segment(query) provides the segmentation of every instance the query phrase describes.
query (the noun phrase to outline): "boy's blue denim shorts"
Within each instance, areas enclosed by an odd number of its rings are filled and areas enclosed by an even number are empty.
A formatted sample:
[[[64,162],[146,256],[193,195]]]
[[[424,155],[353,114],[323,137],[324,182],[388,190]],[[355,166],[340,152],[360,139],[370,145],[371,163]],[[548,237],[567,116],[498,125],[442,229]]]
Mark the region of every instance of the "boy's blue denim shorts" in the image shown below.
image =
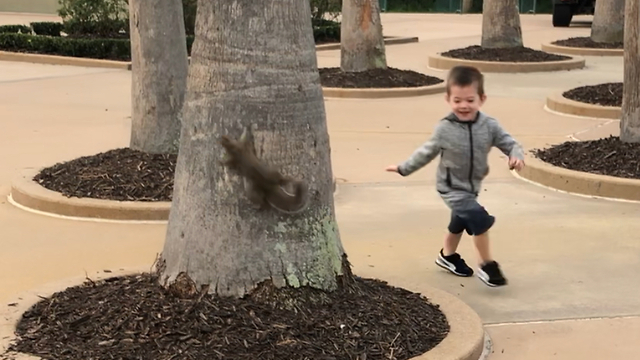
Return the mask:
[[[449,232],[455,234],[459,234],[466,230],[469,235],[482,235],[492,227],[495,222],[495,217],[489,214],[484,207],[477,202],[477,195],[475,194],[462,191],[453,191],[440,194],[445,203],[451,210],[451,219],[448,228]]]

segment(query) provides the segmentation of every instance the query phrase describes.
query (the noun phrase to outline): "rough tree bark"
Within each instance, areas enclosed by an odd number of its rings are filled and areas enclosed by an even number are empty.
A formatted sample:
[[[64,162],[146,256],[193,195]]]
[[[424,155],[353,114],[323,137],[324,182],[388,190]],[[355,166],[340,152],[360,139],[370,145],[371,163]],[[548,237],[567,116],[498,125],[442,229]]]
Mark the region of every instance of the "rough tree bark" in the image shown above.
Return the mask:
[[[595,1],[595,10],[591,30],[591,39],[596,42],[608,43],[621,42],[624,40],[624,28],[625,0],[608,0],[604,1]]]
[[[328,290],[336,289],[339,274],[343,274],[343,250],[334,213],[330,148],[323,97],[320,84],[308,1],[288,0],[247,0],[219,1],[199,0],[196,26],[197,37],[193,45],[172,204],[160,268],[160,282],[169,286],[187,275],[198,288],[209,285],[209,293],[242,297],[265,280],[272,280],[275,286],[308,286]],[[309,182],[309,206],[302,213],[287,215],[271,210],[256,210],[248,200],[240,178],[219,164],[226,152],[218,142],[222,134],[238,139],[247,126],[253,134],[257,156],[267,163],[280,167],[282,173]]]
[[[152,153],[178,153],[182,109],[188,69],[188,57],[185,38],[185,27],[181,0],[129,0],[130,17],[132,69],[132,122],[130,148]]]
[[[481,43],[481,47],[486,48],[501,48],[522,47],[523,45],[521,26],[518,8],[517,9],[518,0],[484,0],[483,5],[482,34]]]
[[[626,13],[624,43],[624,68],[622,114],[620,126],[620,135],[621,141],[625,142],[640,143],[640,89],[637,84],[640,84],[640,43],[639,39],[640,27],[640,3],[637,1],[627,1],[625,13]]]
[[[380,14],[379,0],[344,0],[342,7],[341,30],[341,70],[347,72],[358,72],[376,68],[387,69],[386,54]]]

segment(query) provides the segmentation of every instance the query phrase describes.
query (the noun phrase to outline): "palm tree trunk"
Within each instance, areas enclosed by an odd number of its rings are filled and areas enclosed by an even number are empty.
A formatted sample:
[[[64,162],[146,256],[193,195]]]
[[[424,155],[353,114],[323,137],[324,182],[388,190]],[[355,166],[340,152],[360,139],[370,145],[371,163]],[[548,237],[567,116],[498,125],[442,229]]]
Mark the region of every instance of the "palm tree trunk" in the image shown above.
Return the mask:
[[[591,39],[596,42],[609,43],[622,42],[624,39],[624,26],[625,0],[607,0],[605,1],[596,1],[594,16],[591,29]]]
[[[385,47],[380,16],[380,8],[378,0],[343,0],[341,27],[341,69],[346,72],[358,72],[378,68],[386,69],[387,65]]]
[[[517,0],[484,0],[483,7],[483,14],[481,47],[486,48],[505,48],[522,47],[523,43],[520,20],[517,4]]]
[[[173,200],[162,258],[161,279],[170,283],[184,273],[199,286],[209,284],[209,291],[220,295],[243,296],[265,280],[273,281],[275,286],[310,286],[328,291],[337,288],[337,276],[343,273],[343,250],[334,212],[330,150],[323,96],[320,84],[308,1],[288,0],[247,0],[221,1],[199,0],[196,26],[197,37],[193,45],[179,155],[176,170]],[[292,215],[282,214],[272,209],[256,210],[248,200],[241,180],[219,164],[225,152],[218,141],[223,134],[238,139],[245,128],[250,128],[254,138],[257,156],[269,164],[279,167],[284,174],[308,181],[310,189],[310,204],[302,213]]]
[[[640,30],[640,3],[637,1],[628,1],[626,5],[626,14],[624,34],[624,82],[623,91],[622,114],[620,126],[620,137],[622,142],[640,143],[640,89],[638,85],[640,82],[640,43],[638,37]]]
[[[182,4],[180,0],[129,0],[130,17],[132,64],[132,122],[130,148],[152,153],[178,153],[182,110],[188,70],[188,60]]]

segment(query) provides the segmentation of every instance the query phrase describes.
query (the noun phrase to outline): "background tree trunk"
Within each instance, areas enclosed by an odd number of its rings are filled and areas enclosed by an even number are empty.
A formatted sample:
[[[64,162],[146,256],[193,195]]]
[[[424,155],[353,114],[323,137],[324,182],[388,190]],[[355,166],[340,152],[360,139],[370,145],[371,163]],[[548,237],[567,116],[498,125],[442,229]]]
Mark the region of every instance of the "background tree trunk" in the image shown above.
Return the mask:
[[[591,30],[591,39],[596,42],[608,43],[621,42],[624,40],[624,26],[625,0],[607,0],[603,1],[595,1],[595,10]]]
[[[197,37],[193,46],[172,204],[161,266],[161,281],[171,283],[183,272],[199,286],[210,285],[209,292],[222,295],[243,296],[265,280],[272,280],[277,287],[306,285],[327,290],[336,289],[338,275],[342,275],[342,247],[334,212],[330,148],[322,90],[320,84],[308,1],[288,0],[247,0],[221,1],[199,0],[196,26]],[[255,210],[247,198],[240,178],[218,164],[226,153],[218,142],[222,134],[239,139],[244,127],[250,127],[254,137],[257,156],[267,163],[278,166],[284,174],[306,180],[309,185],[309,207],[298,215],[283,215],[273,210]]]
[[[484,48],[504,48],[519,47],[523,46],[521,26],[519,14],[517,6],[518,0],[484,0],[483,6],[482,33],[481,46]]]
[[[179,146],[181,116],[188,69],[188,60],[182,4],[180,0],[129,0],[130,15],[132,68],[132,123],[130,148],[152,153],[177,153]]]
[[[385,47],[380,16],[380,8],[378,0],[344,0],[342,7],[341,30],[341,69],[346,72],[358,72],[378,68],[386,69],[387,65]]]
[[[625,13],[626,15],[624,33],[624,79],[621,125],[620,137],[622,141],[627,142],[640,143],[640,89],[638,85],[640,82],[640,43],[638,38],[640,31],[640,3],[637,1],[627,1]]]
[[[472,10],[473,6],[473,0],[462,0],[461,7],[461,12],[464,13],[468,13]]]

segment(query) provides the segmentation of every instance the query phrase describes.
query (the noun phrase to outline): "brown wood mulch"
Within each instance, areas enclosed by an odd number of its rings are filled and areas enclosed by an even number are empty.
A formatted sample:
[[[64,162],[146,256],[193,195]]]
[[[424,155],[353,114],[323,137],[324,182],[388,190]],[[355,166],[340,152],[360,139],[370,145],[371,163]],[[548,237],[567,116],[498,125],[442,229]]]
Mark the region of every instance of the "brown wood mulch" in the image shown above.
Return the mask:
[[[360,72],[344,72],[338,67],[332,68],[319,68],[321,85],[324,87],[343,88],[382,88],[417,87],[433,85],[444,82],[442,79],[435,77],[423,74],[410,70],[403,70],[391,67],[384,69],[373,69]]]
[[[177,155],[159,154],[151,154],[127,148],[119,148],[93,155],[80,157],[70,161],[59,163],[41,170],[33,179],[42,186],[50,190],[58,192],[68,197],[89,198],[124,201],[139,201],[143,202],[172,201],[174,177]]]
[[[462,59],[480,61],[511,62],[546,62],[572,59],[570,57],[561,55],[553,54],[525,47],[499,48],[484,48],[478,45],[473,45],[463,48],[450,50],[441,54],[441,56]]]
[[[536,157],[550,164],[567,169],[596,174],[613,176],[623,178],[636,179],[640,179],[640,143],[626,143],[621,141],[619,137],[615,136],[611,136],[603,139],[584,141],[569,141],[543,149],[538,149],[531,151]]]
[[[560,46],[580,48],[610,49],[623,49],[623,42],[605,43],[597,42],[593,41],[590,37],[572,37],[567,39],[559,40],[552,42],[552,44]]]
[[[240,299],[215,296],[197,292],[189,297],[179,297],[159,285],[155,274],[141,274],[94,281],[90,280],[79,286],[68,288],[40,301],[24,314],[17,327],[17,340],[10,347],[11,354],[18,352],[32,354],[48,360],[106,359],[167,360],[171,359],[298,360],[405,360],[425,353],[440,343],[447,335],[450,328],[444,314],[422,296],[377,280],[354,277],[353,281],[332,292],[324,292],[306,287],[276,289],[268,282],[263,283],[252,294]]]
[[[562,94],[565,98],[580,102],[603,106],[621,107],[623,98],[623,82],[614,82],[612,83],[604,83],[595,85],[583,86],[566,91]]]

